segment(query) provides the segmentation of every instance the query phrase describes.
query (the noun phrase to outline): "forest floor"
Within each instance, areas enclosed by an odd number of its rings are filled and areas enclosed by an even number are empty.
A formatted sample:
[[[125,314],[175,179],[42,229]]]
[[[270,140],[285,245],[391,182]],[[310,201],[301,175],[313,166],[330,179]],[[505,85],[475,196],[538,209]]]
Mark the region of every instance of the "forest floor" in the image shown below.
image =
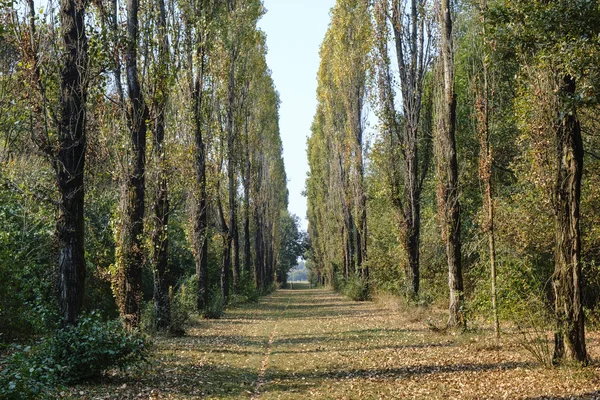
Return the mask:
[[[600,365],[594,363],[591,367],[545,368],[536,364],[530,354],[519,345],[516,335],[505,335],[498,346],[491,332],[484,329],[461,334],[453,334],[431,329],[431,323],[441,325],[444,320],[444,311],[432,312],[431,308],[405,308],[392,301],[355,303],[329,290],[301,288],[294,290],[280,290],[256,303],[229,310],[221,320],[194,320],[183,338],[156,338],[153,365],[142,372],[126,375],[116,373],[100,382],[73,387],[61,396],[76,399],[189,399],[195,398],[234,399],[388,399],[392,398],[531,399],[600,399]],[[593,360],[600,360],[600,333],[588,333],[588,350]]]

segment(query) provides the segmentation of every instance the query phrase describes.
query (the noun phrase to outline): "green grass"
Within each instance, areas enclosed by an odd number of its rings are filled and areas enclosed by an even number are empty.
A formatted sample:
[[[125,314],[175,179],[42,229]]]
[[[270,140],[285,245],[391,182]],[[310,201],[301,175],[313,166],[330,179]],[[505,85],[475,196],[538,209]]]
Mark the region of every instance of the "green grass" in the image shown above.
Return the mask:
[[[442,310],[403,307],[389,300],[385,304],[373,302],[354,303],[328,290],[301,287],[295,282],[293,290],[280,290],[254,304],[244,305],[228,311],[221,320],[194,320],[187,336],[179,338],[158,338],[154,361],[150,369],[125,374],[116,372],[100,382],[74,387],[64,395],[80,399],[128,399],[147,398],[182,399],[203,398],[226,399],[293,399],[314,398],[329,399],[432,398],[572,398],[600,398],[600,369],[594,366],[577,370],[565,368],[549,369],[537,366],[530,357],[516,342],[516,337],[505,337],[497,347],[489,330],[483,329],[463,335],[447,334],[430,330],[427,323],[442,324],[446,315]],[[597,333],[588,334],[589,350],[593,358],[598,359],[600,355],[599,337]]]

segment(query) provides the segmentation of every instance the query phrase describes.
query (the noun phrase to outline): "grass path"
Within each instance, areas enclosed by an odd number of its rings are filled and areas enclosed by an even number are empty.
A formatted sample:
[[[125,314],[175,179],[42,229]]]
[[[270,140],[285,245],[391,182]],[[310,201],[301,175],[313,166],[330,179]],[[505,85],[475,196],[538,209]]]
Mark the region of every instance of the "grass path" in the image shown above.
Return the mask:
[[[157,339],[156,358],[152,368],[136,376],[113,375],[102,382],[72,388],[67,397],[89,399],[186,399],[203,398],[226,399],[389,399],[396,398],[533,399],[570,398],[600,399],[600,367],[547,369],[538,367],[513,339],[504,338],[500,346],[496,346],[489,331],[484,330],[456,336],[432,331],[428,328],[428,317],[439,323],[445,318],[443,312],[436,313],[429,309],[404,309],[396,304],[358,303],[352,302],[330,291],[301,288],[296,290],[280,290],[254,304],[247,305],[228,311],[223,319],[212,321],[194,321],[186,337]],[[588,336],[589,351],[594,360],[600,360],[600,335],[591,332]]]

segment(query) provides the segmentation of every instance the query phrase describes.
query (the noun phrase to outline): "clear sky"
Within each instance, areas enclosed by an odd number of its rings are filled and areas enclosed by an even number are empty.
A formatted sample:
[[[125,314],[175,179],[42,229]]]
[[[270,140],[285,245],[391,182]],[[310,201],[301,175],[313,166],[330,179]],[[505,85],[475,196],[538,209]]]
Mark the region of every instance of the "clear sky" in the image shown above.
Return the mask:
[[[259,26],[267,35],[267,44],[268,48],[267,61],[281,99],[280,118],[280,127],[284,150],[284,160],[288,179],[289,197],[289,211],[301,218],[303,229],[307,228],[306,213],[306,200],[301,194],[304,189],[308,167],[306,153],[306,142],[316,108],[316,78],[319,65],[319,49],[330,21],[329,11],[335,5],[335,0],[263,0],[267,13],[259,22]]]

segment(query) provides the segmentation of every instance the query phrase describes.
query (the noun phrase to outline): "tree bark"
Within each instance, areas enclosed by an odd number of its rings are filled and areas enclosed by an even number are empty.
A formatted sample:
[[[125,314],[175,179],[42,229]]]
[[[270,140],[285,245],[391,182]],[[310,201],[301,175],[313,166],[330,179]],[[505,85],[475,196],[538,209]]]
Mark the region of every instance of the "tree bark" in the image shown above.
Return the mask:
[[[239,260],[239,247],[237,229],[236,197],[237,191],[235,168],[235,147],[234,111],[235,91],[235,67],[236,51],[233,47],[230,52],[230,64],[228,84],[227,132],[227,160],[229,207],[229,217],[228,238],[227,242],[229,249],[232,253],[227,257],[223,257],[223,262],[229,263],[229,266],[222,265],[224,269],[230,269],[233,262],[233,287],[235,292],[239,284],[240,265]]]
[[[86,143],[86,118],[88,47],[85,29],[85,1],[65,0],[60,3],[61,34],[64,45],[64,52],[62,56],[60,104],[58,126],[58,151],[54,159],[54,166],[59,194],[59,202],[56,228],[59,252],[58,260],[59,272],[59,307],[63,321],[69,324],[75,324],[83,302],[86,271],[84,241],[84,170]]]
[[[558,361],[565,358],[587,363],[583,310],[581,300],[582,292],[580,213],[581,182],[583,167],[583,148],[580,125],[574,105],[571,110],[561,110],[562,115],[559,128],[556,132],[557,160],[557,169],[555,195],[555,269],[553,277],[553,286],[555,297],[555,309],[557,324],[555,339],[554,360]],[[565,98],[571,99],[575,97],[576,83],[574,76],[565,75],[559,93]]]
[[[249,151],[249,134],[247,125],[248,123],[246,115],[245,140],[245,155],[243,177],[244,187],[244,219],[243,226],[244,246],[243,250],[244,258],[244,270],[246,273],[250,272],[252,263],[251,254],[250,222],[250,191],[251,167]]]
[[[119,238],[119,249],[117,255],[118,263],[120,267],[118,288],[118,303],[125,328],[134,329],[139,326],[141,313],[140,309],[143,259],[143,225],[145,204],[146,135],[147,131],[148,109],[145,102],[138,76],[137,55],[139,32],[138,14],[139,8],[139,0],[127,0],[127,37],[126,62],[127,84],[129,103],[127,115],[131,144],[131,149],[133,169],[128,172],[121,195],[121,201],[124,208]]]
[[[403,161],[402,174],[404,189],[404,196],[401,200],[399,187],[394,189],[394,203],[401,215],[402,223],[403,245],[407,258],[405,270],[408,297],[414,299],[418,297],[420,278],[420,213],[421,189],[423,177],[419,169],[419,123],[421,108],[424,72],[428,65],[430,56],[424,44],[429,40],[425,31],[427,24],[422,15],[417,0],[404,1],[392,0],[392,27],[399,70],[399,79],[402,97],[404,124],[403,129],[398,122],[394,104],[394,97],[389,69],[389,61],[386,43],[379,44],[382,58],[382,93],[386,111],[386,122],[390,135],[396,135]],[[379,23],[381,33],[387,38],[387,29],[383,15]],[[387,1],[384,1],[385,8],[380,8],[380,13],[386,15]],[[394,180],[391,185],[400,183]]]
[[[454,67],[451,10],[450,0],[441,0],[441,24],[442,28],[441,53],[444,85],[441,124],[438,130],[440,151],[439,164],[440,191],[438,195],[438,206],[442,221],[442,234],[446,243],[446,249],[449,275],[448,279],[450,294],[448,327],[464,326],[466,322],[463,311],[464,294],[461,259],[460,222],[460,209],[458,189],[458,171],[455,136],[456,118],[456,97],[454,91]]]
[[[167,85],[169,73],[169,43],[167,33],[166,8],[163,0],[157,0],[159,18],[158,21],[159,39],[158,60],[160,64],[158,68],[157,80],[153,111],[154,116],[153,143],[153,157],[157,176],[154,203],[152,207],[154,214],[154,220],[152,236],[152,264],[154,276],[154,284],[153,297],[157,329],[164,330],[171,325],[170,310],[170,303],[168,287],[168,230],[169,206],[165,148],[164,144],[165,130],[165,116],[169,89]]]
[[[500,327],[497,307],[496,270],[495,220],[495,209],[493,197],[493,186],[492,177],[493,155],[489,140],[490,134],[489,129],[490,107],[490,95],[488,79],[488,62],[487,60],[489,53],[488,43],[484,43],[484,52],[482,56],[482,78],[483,87],[477,91],[476,98],[476,105],[477,119],[480,143],[479,170],[479,174],[484,186],[484,212],[486,220],[483,231],[487,234],[488,240],[490,269],[491,291],[491,300],[494,329],[496,340],[500,339]],[[487,0],[481,0],[482,36],[484,41],[487,41],[486,22],[485,15],[487,8]]]
[[[193,114],[194,122],[195,155],[194,162],[195,182],[198,188],[197,200],[194,213],[193,236],[194,258],[195,258],[197,281],[197,311],[202,315],[205,311],[209,301],[208,280],[208,226],[207,203],[206,170],[206,152],[203,131],[203,119],[202,112],[204,91],[205,53],[206,46],[202,41],[206,38],[201,38],[198,50],[199,60],[199,64],[197,70],[197,74],[192,93],[193,97],[194,110]]]
[[[264,255],[263,232],[262,230],[263,226],[261,194],[262,190],[262,168],[258,162],[257,163],[254,185],[254,193],[253,197],[254,203],[254,221],[255,227],[254,240],[255,246],[254,269],[254,282],[257,290],[264,290]],[[259,159],[263,158],[262,151],[259,155]]]

